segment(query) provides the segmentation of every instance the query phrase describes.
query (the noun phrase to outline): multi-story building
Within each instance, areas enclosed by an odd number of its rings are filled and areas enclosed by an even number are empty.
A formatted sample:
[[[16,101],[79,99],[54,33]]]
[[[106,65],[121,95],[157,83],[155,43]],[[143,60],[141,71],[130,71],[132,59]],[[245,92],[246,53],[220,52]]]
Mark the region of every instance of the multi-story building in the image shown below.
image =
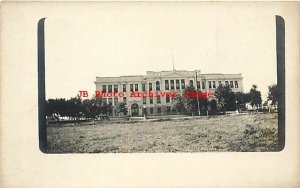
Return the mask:
[[[190,71],[180,70],[175,70],[173,71],[160,71],[162,72],[147,71],[145,75],[124,76],[116,77],[96,77],[95,86],[96,84],[96,90],[105,93],[122,93],[115,95],[107,95],[101,97],[113,106],[115,106],[120,102],[126,102],[128,110],[128,115],[133,116],[143,116],[144,114],[151,115],[159,115],[168,114],[175,111],[174,104],[175,106],[174,98],[167,96],[161,96],[161,92],[175,92],[181,95],[188,85],[193,86],[202,91],[209,91],[213,93],[220,84],[229,85],[234,92],[243,91],[243,78],[241,73],[237,74],[223,74],[219,73],[213,74],[201,74],[201,70]],[[145,96],[137,97],[132,95],[132,92],[154,92],[152,93],[158,92],[158,94],[153,97]],[[112,115],[117,117],[118,113],[114,110]],[[211,100],[215,100],[213,97]]]

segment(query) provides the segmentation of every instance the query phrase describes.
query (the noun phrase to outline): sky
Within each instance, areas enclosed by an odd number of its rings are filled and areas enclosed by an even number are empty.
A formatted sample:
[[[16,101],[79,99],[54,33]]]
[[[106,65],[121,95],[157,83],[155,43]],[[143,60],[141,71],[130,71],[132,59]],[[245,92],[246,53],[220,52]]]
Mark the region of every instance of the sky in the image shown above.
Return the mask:
[[[94,82],[97,76],[145,75],[147,71],[163,71],[172,70],[172,48],[174,56],[175,70],[200,70],[204,73],[242,73],[244,88],[244,92],[248,92],[253,84],[258,85],[258,90],[262,91],[262,99],[266,99],[269,85],[276,83],[276,63],[275,18],[276,11],[280,11],[280,7],[262,8],[253,3],[246,6],[241,6],[237,3],[230,7],[225,4],[208,3],[204,4],[198,3],[119,3],[103,3],[96,6],[74,6],[64,7],[56,6],[54,11],[48,13],[45,24],[46,46],[46,98],[68,98],[76,96],[79,90],[86,90],[90,93],[96,91]]]

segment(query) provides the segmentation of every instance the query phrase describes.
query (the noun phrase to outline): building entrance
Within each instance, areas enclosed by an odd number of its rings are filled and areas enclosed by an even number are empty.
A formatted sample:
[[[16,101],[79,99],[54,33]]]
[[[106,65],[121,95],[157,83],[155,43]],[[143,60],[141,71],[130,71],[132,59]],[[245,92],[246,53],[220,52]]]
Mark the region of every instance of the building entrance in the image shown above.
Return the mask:
[[[131,105],[131,116],[139,116],[139,108],[138,104],[135,103]]]

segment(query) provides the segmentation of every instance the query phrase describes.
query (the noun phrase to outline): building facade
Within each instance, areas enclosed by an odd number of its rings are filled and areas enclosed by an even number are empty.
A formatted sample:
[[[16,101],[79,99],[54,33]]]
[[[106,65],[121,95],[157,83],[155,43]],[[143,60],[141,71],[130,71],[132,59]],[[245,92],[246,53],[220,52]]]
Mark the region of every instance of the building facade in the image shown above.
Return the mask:
[[[219,73],[213,74],[201,74],[201,70],[190,71],[180,70],[176,70],[172,71],[160,71],[162,72],[147,71],[145,75],[124,76],[116,77],[96,77],[95,86],[96,84],[96,90],[105,93],[120,93],[122,94],[101,96],[105,101],[115,107],[120,102],[125,102],[127,106],[128,112],[124,115],[135,116],[154,115],[161,115],[173,113],[177,113],[174,107],[176,101],[170,96],[161,96],[161,92],[175,92],[178,94],[182,94],[188,85],[195,87],[202,91],[209,91],[213,93],[220,84],[229,85],[234,92],[243,91],[243,78],[241,73],[237,74],[223,74]],[[153,97],[145,96],[147,97],[139,97],[131,95],[134,92],[155,92],[159,93]],[[119,115],[115,108],[113,108],[112,116],[117,116]]]

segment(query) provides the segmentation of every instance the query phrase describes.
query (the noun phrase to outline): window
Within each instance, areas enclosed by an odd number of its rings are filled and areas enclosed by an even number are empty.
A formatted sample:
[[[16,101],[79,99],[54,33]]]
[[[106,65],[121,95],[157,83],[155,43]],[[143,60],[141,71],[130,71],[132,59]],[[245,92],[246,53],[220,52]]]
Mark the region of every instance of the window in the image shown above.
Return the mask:
[[[158,107],[157,109],[157,113],[160,114],[161,112],[161,107]]]
[[[208,81],[209,88],[212,88],[211,81]]]
[[[138,84],[135,84],[135,91],[138,91]]]
[[[118,98],[114,98],[114,105],[116,106],[118,103]]]
[[[165,90],[169,90],[169,80],[165,80]]]
[[[220,81],[218,81],[219,86],[222,85],[222,82]]]
[[[153,97],[150,97],[150,104],[153,104]]]
[[[235,87],[233,85],[233,81],[230,81],[230,88],[231,88]]]
[[[189,86],[193,86],[193,80],[190,80],[189,82]]]
[[[174,90],[174,80],[170,80],[171,90]]]
[[[235,88],[238,88],[238,81],[235,81]]]
[[[156,91],[159,91],[160,89],[160,82],[158,81],[156,81]]]
[[[152,91],[152,83],[149,83],[149,91]]]
[[[125,102],[127,102],[127,98],[125,97],[123,97],[123,102],[127,103]]]
[[[202,81],[202,89],[205,89],[205,83],[206,82]]]
[[[213,83],[213,88],[216,88],[216,84],[214,80]]]
[[[108,102],[111,106],[112,104],[112,98],[108,98]]]
[[[146,97],[143,97],[143,104],[146,104]]]
[[[229,85],[228,81],[225,81],[225,85],[228,86]]]
[[[197,81],[197,89],[200,89],[200,81]]]
[[[133,84],[130,84],[130,91],[133,91]]]
[[[170,101],[170,96],[168,94],[166,97],[166,103],[169,103]]]
[[[179,90],[180,89],[180,85],[179,80],[176,80],[176,90]]]
[[[106,85],[103,85],[102,88],[102,92],[106,93]]]
[[[153,108],[150,108],[150,114],[153,114]]]
[[[146,91],[146,85],[144,84],[142,84],[142,91]]]
[[[161,99],[160,96],[157,96],[157,104],[160,104],[161,103]]]
[[[181,79],[181,89],[185,89],[185,80],[183,79]]]
[[[108,92],[110,92],[111,94],[112,90],[112,85],[108,85]]]
[[[123,84],[123,92],[126,92],[126,84]]]
[[[118,92],[118,85],[114,85],[114,92]]]

